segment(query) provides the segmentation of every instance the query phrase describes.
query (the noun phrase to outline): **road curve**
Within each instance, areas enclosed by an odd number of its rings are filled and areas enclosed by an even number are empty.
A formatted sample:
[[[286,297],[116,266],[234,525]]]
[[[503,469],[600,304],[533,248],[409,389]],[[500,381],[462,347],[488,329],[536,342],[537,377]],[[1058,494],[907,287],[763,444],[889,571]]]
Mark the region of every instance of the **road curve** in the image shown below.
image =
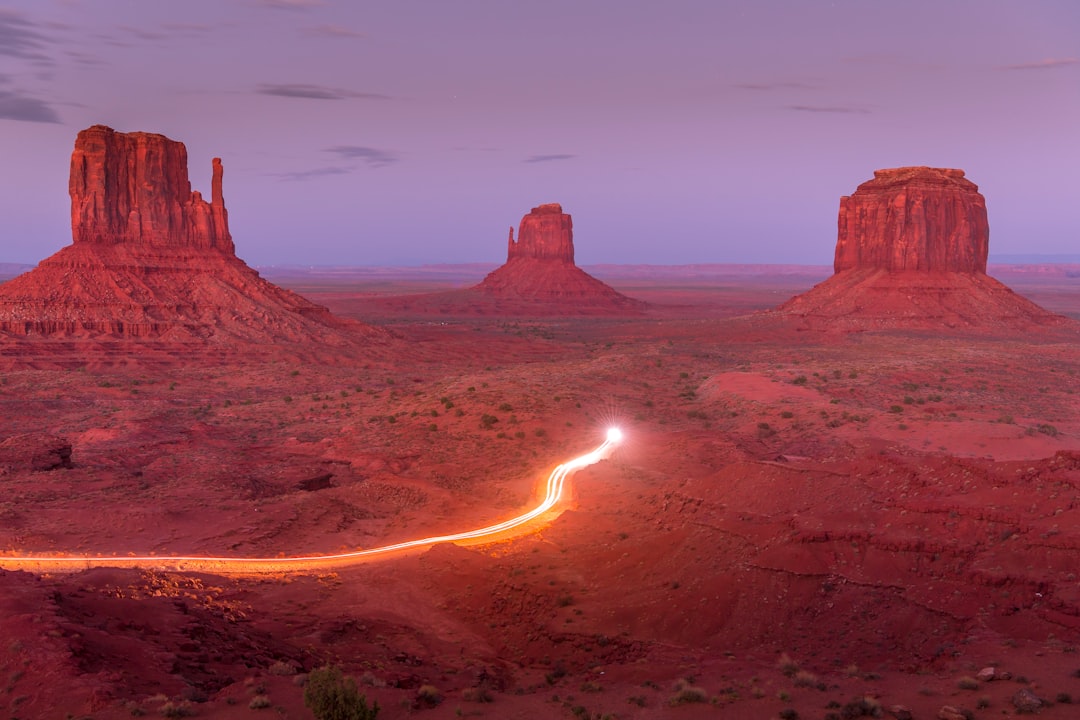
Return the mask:
[[[477,541],[492,539],[528,524],[552,509],[561,498],[566,478],[576,471],[606,458],[622,440],[622,433],[615,427],[607,431],[604,442],[594,450],[557,466],[548,477],[544,500],[536,507],[514,518],[479,529],[403,542],[379,547],[335,554],[283,557],[140,556],[16,555],[0,555],[0,569],[21,570],[39,573],[70,573],[98,567],[167,569],[179,571],[245,575],[308,571],[358,563],[375,557],[446,542]]]

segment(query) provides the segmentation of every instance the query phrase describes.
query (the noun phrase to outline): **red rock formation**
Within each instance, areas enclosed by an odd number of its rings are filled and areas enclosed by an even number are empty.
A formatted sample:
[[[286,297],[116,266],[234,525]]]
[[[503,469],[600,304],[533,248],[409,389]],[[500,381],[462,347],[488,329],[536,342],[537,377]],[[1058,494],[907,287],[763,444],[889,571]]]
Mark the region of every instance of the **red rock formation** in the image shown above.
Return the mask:
[[[99,124],[79,133],[72,156],[70,182],[73,244],[44,260],[34,269],[0,285],[0,337],[154,339],[175,342],[254,343],[264,350],[279,342],[342,349],[362,338],[383,337],[383,333],[360,323],[336,318],[325,308],[264,280],[235,255],[222,189],[222,164],[214,158],[210,204],[189,187],[186,146],[161,135],[146,133],[120,133]],[[0,342],[0,355],[19,355],[22,349]]]
[[[520,224],[517,243],[514,239],[512,226],[510,232],[507,262],[517,259],[553,260],[573,265],[574,259],[572,216],[563,212],[560,203],[550,203],[536,207],[523,217]]]
[[[71,161],[69,192],[71,196],[73,241],[103,244],[132,243],[220,250],[227,253],[234,252],[221,190],[222,166],[219,158],[213,159],[212,202],[207,204],[198,191],[192,191],[188,177],[186,148],[183,144],[153,133],[119,133],[101,124],[78,133]]]
[[[571,215],[563,212],[560,203],[549,203],[534,208],[521,219],[516,243],[511,226],[508,244],[507,262],[487,276],[473,291],[478,291],[491,300],[496,311],[509,314],[532,313],[549,314],[619,314],[641,312],[646,304],[622,295],[609,286],[587,274],[575,265]]]
[[[836,272],[864,268],[885,269],[893,272],[914,271],[933,271],[982,273],[986,271],[989,232],[985,202],[976,185],[965,178],[963,170],[921,167],[876,170],[874,179],[861,184],[853,195],[841,197],[834,267]]]
[[[853,195],[841,197],[833,277],[778,307],[776,313],[800,318],[805,325],[824,329],[857,330],[894,327],[945,327],[1026,329],[1036,325],[1059,325],[1070,321],[1043,309],[986,275],[989,232],[985,201],[975,184],[965,178],[962,170],[917,167],[877,170],[873,179],[860,185]]]

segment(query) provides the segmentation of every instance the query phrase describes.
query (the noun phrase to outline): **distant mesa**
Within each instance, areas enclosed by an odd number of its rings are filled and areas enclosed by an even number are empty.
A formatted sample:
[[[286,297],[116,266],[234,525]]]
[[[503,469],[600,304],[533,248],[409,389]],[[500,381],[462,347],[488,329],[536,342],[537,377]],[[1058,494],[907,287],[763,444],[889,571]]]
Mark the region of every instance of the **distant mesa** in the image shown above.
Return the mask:
[[[100,124],[79,132],[71,159],[69,186],[73,243],[46,259],[34,269],[0,285],[0,347],[5,355],[20,352],[2,338],[126,340],[133,339],[213,344],[256,343],[263,347],[276,343],[311,344],[334,348],[354,344],[358,335],[372,339],[383,332],[354,321],[336,318],[325,308],[263,279],[236,256],[222,190],[223,167],[219,158],[213,159],[210,202],[190,186],[185,145],[162,135],[142,132],[122,133]]]
[[[521,219],[516,242],[511,226],[509,237],[506,263],[492,272],[478,285],[471,289],[493,300],[516,306],[519,311],[549,314],[618,314],[642,312],[646,304],[628,297],[589,275],[574,264],[574,252],[572,219],[556,202],[535,207]]]
[[[833,277],[778,307],[774,312],[803,320],[804,326],[846,330],[863,330],[894,327],[932,328],[951,327],[1014,329],[1071,322],[1018,295],[1003,284],[986,275],[989,232],[985,199],[962,170],[924,167],[905,167],[875,171],[873,179],[861,184],[853,195],[841,197]]]

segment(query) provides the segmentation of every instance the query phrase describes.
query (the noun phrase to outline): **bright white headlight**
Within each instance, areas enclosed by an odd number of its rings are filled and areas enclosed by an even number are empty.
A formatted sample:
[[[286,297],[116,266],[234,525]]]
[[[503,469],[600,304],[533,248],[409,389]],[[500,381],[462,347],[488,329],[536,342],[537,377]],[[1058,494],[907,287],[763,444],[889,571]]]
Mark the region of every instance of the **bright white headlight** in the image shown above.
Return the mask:
[[[623,438],[623,434],[621,430],[617,427],[613,427],[608,429],[607,434],[607,440],[612,443],[617,443],[621,442]]]

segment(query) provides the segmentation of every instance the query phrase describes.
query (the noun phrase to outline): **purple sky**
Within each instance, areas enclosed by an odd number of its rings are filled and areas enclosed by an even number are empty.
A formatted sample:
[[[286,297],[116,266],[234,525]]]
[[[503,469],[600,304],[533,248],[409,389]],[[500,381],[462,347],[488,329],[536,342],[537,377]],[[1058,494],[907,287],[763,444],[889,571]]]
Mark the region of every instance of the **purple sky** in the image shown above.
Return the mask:
[[[507,228],[538,203],[559,202],[574,217],[577,258],[580,263],[832,262],[838,200],[882,167],[925,165],[963,168],[988,199],[992,253],[1080,253],[1080,3],[1075,0],[838,1],[428,0],[361,2],[306,0],[190,0],[181,3],[108,0],[0,0],[0,261],[33,263],[70,242],[67,166],[77,130],[101,122],[122,131],[155,131],[187,143],[193,187],[209,194],[211,156],[224,158],[224,191],[238,254],[252,264],[414,265],[433,262],[502,262]]]

